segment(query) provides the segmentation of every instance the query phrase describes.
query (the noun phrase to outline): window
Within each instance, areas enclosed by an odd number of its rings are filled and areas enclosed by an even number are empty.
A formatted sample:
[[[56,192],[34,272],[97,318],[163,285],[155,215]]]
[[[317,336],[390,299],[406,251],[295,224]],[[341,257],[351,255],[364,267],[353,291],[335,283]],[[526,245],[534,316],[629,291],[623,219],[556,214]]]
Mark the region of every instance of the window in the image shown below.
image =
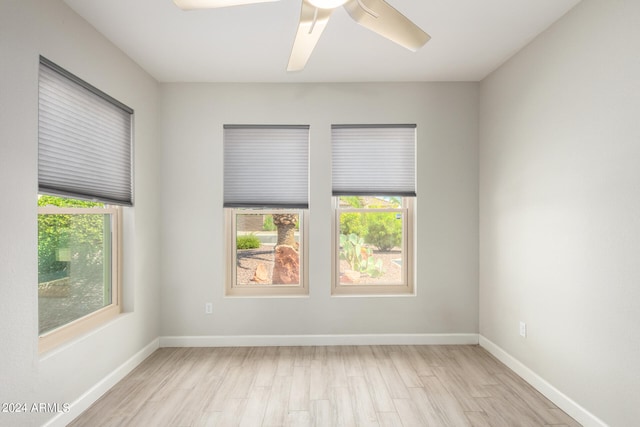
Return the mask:
[[[225,294],[231,296],[291,296],[308,294],[307,265],[308,246],[306,239],[308,227],[308,150],[309,126],[225,125],[224,130],[224,206],[226,213],[227,268]]]
[[[415,125],[333,125],[332,130],[333,191],[335,216],[333,222],[333,279],[332,294],[337,295],[365,295],[412,294],[414,290],[413,254],[415,181]]]
[[[121,303],[120,280],[120,237],[122,206],[133,206],[131,124],[133,111],[102,92],[41,56],[39,73],[38,220],[38,286],[40,351],[45,351],[116,316],[120,311]]]

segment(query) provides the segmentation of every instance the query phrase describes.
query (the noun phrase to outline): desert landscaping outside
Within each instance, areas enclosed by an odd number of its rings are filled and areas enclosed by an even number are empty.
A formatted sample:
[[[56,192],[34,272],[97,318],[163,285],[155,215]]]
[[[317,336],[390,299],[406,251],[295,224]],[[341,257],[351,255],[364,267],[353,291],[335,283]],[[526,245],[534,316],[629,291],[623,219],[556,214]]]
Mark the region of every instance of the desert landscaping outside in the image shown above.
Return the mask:
[[[274,244],[263,244],[259,248],[251,249],[237,250],[237,256],[236,279],[238,285],[254,285],[260,283],[267,285],[272,285],[271,280],[274,261]],[[380,276],[375,278],[365,275],[360,275],[357,284],[396,284],[401,282],[402,278],[401,258],[402,254],[398,248],[387,252],[383,252],[374,250],[373,255],[375,259],[381,259],[384,273]],[[351,271],[347,260],[340,260],[340,270],[343,274],[340,276],[344,278],[344,272]],[[260,282],[255,280],[257,270],[262,270],[266,273],[262,274],[258,271],[258,276],[264,278],[265,282]]]
[[[354,197],[341,197],[340,202],[344,209],[339,215],[340,223],[340,238],[338,267],[339,283],[354,285],[398,285],[403,283],[403,261],[404,255],[402,249],[404,214],[400,208],[401,202],[398,198]],[[300,269],[299,243],[300,239],[298,215],[289,213],[262,213],[247,211],[236,214],[236,273],[235,282],[237,286],[274,285],[298,285]]]

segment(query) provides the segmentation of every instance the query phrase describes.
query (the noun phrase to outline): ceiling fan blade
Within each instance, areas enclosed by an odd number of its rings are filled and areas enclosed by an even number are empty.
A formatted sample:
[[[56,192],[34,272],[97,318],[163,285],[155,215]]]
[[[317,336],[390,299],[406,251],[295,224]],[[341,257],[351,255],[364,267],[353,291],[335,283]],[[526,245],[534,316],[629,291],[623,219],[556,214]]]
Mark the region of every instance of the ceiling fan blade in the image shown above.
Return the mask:
[[[410,50],[415,51],[421,47],[430,40],[430,36],[397,10],[383,0],[351,0],[344,4],[344,7],[352,18],[358,23],[368,29]]]
[[[287,71],[301,71],[305,66],[322,33],[324,30],[334,9],[319,9],[307,2],[307,0],[303,0],[301,13],[298,28],[287,68]]]
[[[173,0],[176,5],[181,9],[185,10],[202,9],[217,8],[250,4],[279,1],[280,0]]]

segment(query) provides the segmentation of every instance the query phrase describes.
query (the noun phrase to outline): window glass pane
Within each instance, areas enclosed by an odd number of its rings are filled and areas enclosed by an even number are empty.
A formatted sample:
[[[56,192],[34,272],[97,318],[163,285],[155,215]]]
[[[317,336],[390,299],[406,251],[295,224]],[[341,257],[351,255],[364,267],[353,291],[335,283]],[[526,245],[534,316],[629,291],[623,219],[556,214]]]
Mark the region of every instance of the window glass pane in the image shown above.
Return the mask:
[[[266,212],[254,213],[235,213],[236,232],[236,286],[281,285],[300,286],[302,274],[300,263],[300,213],[287,211],[282,213]]]
[[[39,312],[39,333],[43,334],[89,314],[112,303],[111,252],[111,215],[98,213],[66,214],[39,213],[38,218],[38,290]],[[40,205],[54,204],[67,206],[77,204],[90,207],[96,203],[66,200],[43,195],[39,201]]]
[[[399,285],[403,283],[402,267],[404,259],[402,236],[403,222],[403,214],[399,212],[341,212],[340,217],[340,247],[339,251],[340,265],[340,284]]]
[[[402,198],[397,197],[341,196],[338,201],[339,205],[339,284],[388,285],[401,285],[405,283],[404,270],[405,257],[403,240],[405,215],[402,206]]]
[[[402,197],[390,196],[339,196],[339,208],[363,208],[370,209],[393,208],[402,208]]]

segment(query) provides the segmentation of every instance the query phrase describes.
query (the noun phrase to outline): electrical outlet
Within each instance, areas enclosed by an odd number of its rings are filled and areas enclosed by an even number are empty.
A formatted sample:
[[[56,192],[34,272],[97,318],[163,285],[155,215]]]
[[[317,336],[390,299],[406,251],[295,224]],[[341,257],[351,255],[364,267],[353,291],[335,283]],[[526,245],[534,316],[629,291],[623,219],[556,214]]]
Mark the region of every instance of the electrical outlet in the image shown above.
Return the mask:
[[[206,304],[205,302],[205,314],[212,314],[213,312],[213,306],[211,302],[207,302]]]
[[[526,337],[526,323],[522,321],[520,321],[519,326],[519,333],[521,337]]]

